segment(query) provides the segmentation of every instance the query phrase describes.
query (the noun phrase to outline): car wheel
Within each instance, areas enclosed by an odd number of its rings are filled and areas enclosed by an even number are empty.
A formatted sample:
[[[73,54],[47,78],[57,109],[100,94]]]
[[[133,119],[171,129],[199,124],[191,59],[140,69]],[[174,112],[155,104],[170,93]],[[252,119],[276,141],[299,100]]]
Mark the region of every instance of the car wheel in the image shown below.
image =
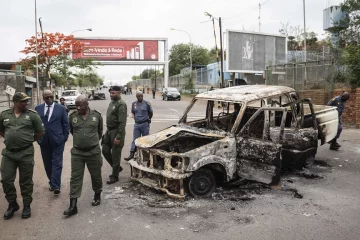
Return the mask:
[[[308,168],[313,166],[315,161],[315,155],[310,155],[312,156],[308,156],[305,161],[305,165],[304,163],[305,168]]]
[[[191,195],[196,198],[203,198],[208,197],[215,191],[216,183],[214,175],[212,171],[208,169],[198,169],[190,178],[188,187]]]

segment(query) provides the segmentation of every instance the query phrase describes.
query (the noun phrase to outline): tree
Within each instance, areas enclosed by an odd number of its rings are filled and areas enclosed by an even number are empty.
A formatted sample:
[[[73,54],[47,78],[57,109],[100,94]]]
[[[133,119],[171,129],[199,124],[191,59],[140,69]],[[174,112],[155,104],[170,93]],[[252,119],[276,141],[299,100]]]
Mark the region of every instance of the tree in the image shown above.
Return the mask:
[[[288,21],[287,23],[280,22],[281,26],[279,30],[280,33],[288,38],[288,50],[292,51],[301,50],[303,49],[304,43],[304,29],[299,26],[291,26]],[[323,47],[318,42],[317,34],[315,32],[307,30],[306,35],[307,51],[319,51],[320,47]]]
[[[103,84],[103,79],[96,73],[92,71],[84,71],[86,72],[82,72],[74,74],[75,78],[74,81],[74,85],[77,85],[81,87],[95,87]],[[70,87],[69,85],[68,87]]]
[[[190,47],[191,45],[192,57],[192,64],[195,65],[206,65],[210,63],[211,62],[211,58],[208,50],[205,48],[201,46],[192,44],[175,44],[177,45],[173,45],[170,51],[170,55],[169,57],[170,61],[169,66],[169,72],[170,76],[175,75],[180,73],[180,70],[186,67],[190,66]]]
[[[211,59],[211,62],[214,62],[221,61],[220,49],[219,48],[217,49],[219,57],[218,55],[218,60],[217,58],[216,49],[214,46],[211,50],[210,48],[209,54]],[[226,59],[226,50],[223,50],[224,54],[224,62]]]
[[[143,79],[149,79],[154,80],[155,78],[155,69],[153,68],[149,68],[151,69],[144,69],[140,75],[138,76],[132,76],[132,80]],[[159,70],[157,70],[156,73],[156,77],[163,77],[163,72],[162,72]]]
[[[340,22],[340,28],[338,29],[341,34],[342,38],[347,40],[347,42],[353,42],[360,43],[360,0],[345,0],[341,5],[341,9],[344,13],[349,14],[348,17],[343,20],[343,22]],[[344,27],[349,26],[346,28]]]
[[[93,70],[92,59],[78,59],[74,60],[69,58],[69,54],[80,53],[83,49],[83,44],[79,41],[74,39],[73,35],[68,36],[58,32],[56,33],[44,33],[44,37],[39,33],[37,37],[37,41],[39,66],[40,71],[45,78],[49,78],[51,74],[57,74],[57,80],[62,78],[62,82],[67,80],[72,74],[69,68]],[[24,70],[30,69],[34,71],[36,64],[35,58],[36,54],[36,39],[34,35],[31,38],[26,40],[27,45],[21,52],[27,55],[26,57],[20,60],[17,64],[21,65]]]

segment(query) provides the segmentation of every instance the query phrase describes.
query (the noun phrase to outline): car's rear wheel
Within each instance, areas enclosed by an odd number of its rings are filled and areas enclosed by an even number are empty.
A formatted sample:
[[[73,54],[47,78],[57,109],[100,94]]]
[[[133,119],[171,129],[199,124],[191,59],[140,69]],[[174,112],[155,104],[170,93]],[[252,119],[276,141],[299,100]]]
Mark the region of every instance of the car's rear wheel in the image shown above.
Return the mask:
[[[305,164],[304,164],[306,168],[308,168],[313,166],[315,161],[315,155],[310,155],[312,156],[308,156],[305,161]]]
[[[197,198],[203,198],[211,196],[211,195],[215,190],[216,185],[216,181],[213,172],[209,169],[204,168],[198,170],[190,177],[188,186],[190,194],[194,197]]]

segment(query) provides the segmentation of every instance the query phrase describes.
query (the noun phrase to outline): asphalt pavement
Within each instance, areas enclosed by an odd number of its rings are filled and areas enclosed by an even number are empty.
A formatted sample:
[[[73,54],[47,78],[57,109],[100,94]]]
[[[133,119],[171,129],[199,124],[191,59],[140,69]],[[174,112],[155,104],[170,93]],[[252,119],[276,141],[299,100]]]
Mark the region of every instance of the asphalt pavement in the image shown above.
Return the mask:
[[[107,186],[105,182],[111,170],[105,159],[102,168],[104,187],[101,206],[91,207],[93,194],[89,175],[86,169],[82,194],[78,201],[79,213],[71,218],[63,217],[63,211],[68,208],[69,201],[70,163],[70,150],[72,146],[72,136],[65,146],[61,193],[58,197],[48,191],[48,185],[39,149],[36,143],[34,179],[34,200],[32,206],[32,218],[25,220],[21,219],[21,210],[11,219],[7,221],[0,219],[0,239],[160,239],[309,239],[326,240],[359,239],[360,209],[359,204],[360,186],[360,131],[356,129],[345,129],[339,143],[343,146],[339,152],[328,151],[329,145],[321,146],[316,157],[316,165],[307,171],[284,173],[281,190],[272,190],[260,185],[247,184],[230,188],[219,187],[211,199],[201,200],[190,199],[184,202],[168,198],[165,194],[154,191],[130,181],[130,169],[128,163],[122,160],[121,164],[124,169],[120,176],[120,182]],[[188,105],[189,99],[178,101],[162,101],[158,94],[154,101],[151,94],[144,94],[144,100],[150,100],[154,113],[150,132],[154,133],[176,123]],[[126,157],[129,153],[134,121],[129,115],[126,128],[126,138],[122,156]],[[108,93],[107,100],[90,101],[90,106],[105,115],[109,99]],[[6,210],[7,204],[0,185],[0,215]],[[131,103],[136,100],[135,95],[122,96],[131,112]],[[203,114],[201,106],[195,109],[194,114]],[[21,196],[18,192],[18,202],[22,203]],[[19,193],[18,178],[15,185]],[[0,149],[5,146],[1,142]]]

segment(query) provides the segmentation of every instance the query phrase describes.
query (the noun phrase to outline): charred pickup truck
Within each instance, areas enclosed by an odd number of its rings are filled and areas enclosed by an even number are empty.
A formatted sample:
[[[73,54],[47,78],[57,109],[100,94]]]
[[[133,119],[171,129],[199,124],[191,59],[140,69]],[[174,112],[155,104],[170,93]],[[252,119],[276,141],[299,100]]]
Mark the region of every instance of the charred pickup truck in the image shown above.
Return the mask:
[[[280,184],[280,168],[300,168],[313,163],[320,140],[321,145],[333,139],[337,134],[338,114],[336,108],[319,105],[313,105],[309,99],[300,100],[295,90],[289,87],[277,86],[254,85],[252,86],[239,86],[221,89],[199,94],[193,99],[176,126],[172,126],[157,133],[139,138],[135,142],[137,148],[135,158],[130,161],[132,179],[150,187],[163,191],[173,197],[184,199],[186,191],[195,197],[207,197],[214,191],[217,183],[231,181],[239,178],[243,178],[273,185]]]

